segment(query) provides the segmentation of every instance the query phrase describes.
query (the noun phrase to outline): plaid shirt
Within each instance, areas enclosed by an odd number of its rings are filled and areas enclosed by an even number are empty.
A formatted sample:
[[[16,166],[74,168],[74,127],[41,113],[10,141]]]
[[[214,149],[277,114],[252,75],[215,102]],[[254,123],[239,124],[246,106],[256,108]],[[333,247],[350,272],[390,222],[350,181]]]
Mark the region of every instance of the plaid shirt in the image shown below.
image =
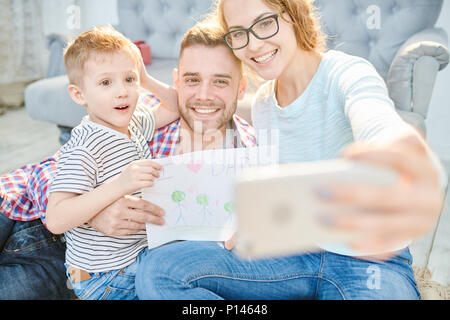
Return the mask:
[[[27,165],[8,174],[0,175],[0,212],[12,220],[29,221],[41,218],[45,225],[45,215],[48,198],[49,183],[53,178],[56,172],[57,164],[59,157],[59,151],[55,155],[37,164],[33,164]],[[180,119],[170,124],[155,131],[153,139],[148,143],[152,158],[160,158],[167,157],[174,154],[179,134]],[[234,114],[232,127],[237,131],[240,140],[239,144],[246,147],[251,147],[256,146],[256,135],[254,129],[244,120]],[[159,100],[152,94],[146,94],[140,97],[140,102],[146,105],[150,108],[159,104]],[[234,144],[234,148],[240,146]]]

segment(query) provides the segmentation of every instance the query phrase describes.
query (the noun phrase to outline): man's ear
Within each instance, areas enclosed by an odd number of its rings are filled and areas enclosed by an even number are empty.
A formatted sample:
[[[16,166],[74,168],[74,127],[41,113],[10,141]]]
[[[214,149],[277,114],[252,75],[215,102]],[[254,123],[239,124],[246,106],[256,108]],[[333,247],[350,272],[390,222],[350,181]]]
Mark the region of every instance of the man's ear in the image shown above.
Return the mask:
[[[68,91],[73,101],[78,104],[86,107],[87,105],[82,92],[78,86],[70,84],[68,88]]]
[[[243,75],[240,81],[239,85],[238,100],[242,100],[244,98],[246,90],[248,83],[248,79],[246,75]]]
[[[179,80],[178,79],[178,70],[179,69],[175,68],[173,70],[173,81],[175,89],[178,91]]]

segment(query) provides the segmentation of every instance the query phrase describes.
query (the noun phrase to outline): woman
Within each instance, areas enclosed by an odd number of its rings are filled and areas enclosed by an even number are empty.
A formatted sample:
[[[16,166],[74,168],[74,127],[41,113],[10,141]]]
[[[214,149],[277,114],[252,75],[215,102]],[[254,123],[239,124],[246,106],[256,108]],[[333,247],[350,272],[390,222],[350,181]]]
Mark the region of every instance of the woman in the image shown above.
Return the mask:
[[[141,278],[147,277],[146,288],[139,293],[140,298],[199,299],[415,299],[419,297],[411,265],[412,261],[407,245],[409,240],[428,232],[439,214],[443,197],[442,188],[444,179],[439,176],[440,165],[418,133],[398,117],[383,81],[368,61],[336,51],[324,51],[324,40],[314,16],[314,9],[310,0],[217,0],[217,18],[224,29],[226,42],[240,60],[267,82],[257,92],[252,110],[252,120],[257,131],[279,129],[279,159],[284,163],[337,158],[345,146],[344,157],[394,169],[400,176],[398,184],[388,188],[368,186],[329,188],[319,190],[318,195],[328,201],[339,204],[340,212],[330,212],[321,220],[331,228],[363,232],[365,240],[345,246],[323,247],[324,251],[274,259],[254,261],[240,261],[232,254],[212,243],[182,242],[161,247],[153,251],[141,272]],[[224,245],[230,250],[235,243],[233,238]]]
[[[372,215],[362,216],[358,213],[332,217],[333,223],[337,226],[361,230],[367,235],[366,242],[353,244],[353,248],[368,252],[384,252],[409,239],[419,236],[428,231],[438,216],[442,201],[442,194],[436,169],[442,170],[438,161],[415,130],[401,120],[388,96],[386,86],[371,64],[363,59],[332,50],[324,52],[324,39],[314,15],[314,8],[311,0],[254,0],[243,3],[233,0],[219,0],[217,7],[219,21],[227,33],[225,38],[237,57],[262,78],[269,81],[258,92],[252,110],[252,119],[256,129],[280,129],[280,162],[292,162],[336,158],[343,147],[355,141],[372,143],[369,145],[350,145],[344,152],[345,157],[363,160],[394,169],[403,177],[404,183],[394,188],[339,188],[335,190],[324,190],[322,194],[339,202],[351,204],[353,210],[359,203],[361,207],[386,214],[382,217]],[[330,224],[330,217],[325,218]]]

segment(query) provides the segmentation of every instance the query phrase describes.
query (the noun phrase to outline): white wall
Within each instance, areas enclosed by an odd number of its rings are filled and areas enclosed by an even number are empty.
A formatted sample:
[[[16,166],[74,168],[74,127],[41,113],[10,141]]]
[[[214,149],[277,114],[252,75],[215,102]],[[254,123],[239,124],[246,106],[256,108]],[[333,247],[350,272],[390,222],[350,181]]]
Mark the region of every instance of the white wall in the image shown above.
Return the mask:
[[[429,142],[432,147],[440,157],[442,159],[446,161],[450,161],[450,64],[445,69],[438,73],[428,115],[427,124],[427,137]],[[444,4],[438,21],[436,26],[444,29],[450,37],[450,0],[444,0]]]

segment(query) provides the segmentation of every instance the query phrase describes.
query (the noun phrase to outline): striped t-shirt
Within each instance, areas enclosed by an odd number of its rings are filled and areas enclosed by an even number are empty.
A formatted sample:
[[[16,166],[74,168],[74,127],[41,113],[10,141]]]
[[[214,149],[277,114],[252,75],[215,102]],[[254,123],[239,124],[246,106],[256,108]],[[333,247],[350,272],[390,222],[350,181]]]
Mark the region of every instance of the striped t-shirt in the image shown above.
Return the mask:
[[[72,130],[71,138],[60,150],[61,156],[58,162],[56,175],[51,185],[49,192],[69,192],[79,194],[87,193],[112,178],[121,173],[122,169],[132,161],[152,158],[147,143],[152,139],[155,129],[155,122],[153,114],[146,106],[138,105],[129,125],[130,138],[126,135],[102,125],[89,121],[87,116],[77,127]],[[123,268],[133,263],[141,250],[147,246],[146,232],[144,230],[132,235],[120,237],[112,237],[104,235],[86,224],[65,232],[67,245],[66,256],[66,263],[74,267],[91,272],[103,272]]]

